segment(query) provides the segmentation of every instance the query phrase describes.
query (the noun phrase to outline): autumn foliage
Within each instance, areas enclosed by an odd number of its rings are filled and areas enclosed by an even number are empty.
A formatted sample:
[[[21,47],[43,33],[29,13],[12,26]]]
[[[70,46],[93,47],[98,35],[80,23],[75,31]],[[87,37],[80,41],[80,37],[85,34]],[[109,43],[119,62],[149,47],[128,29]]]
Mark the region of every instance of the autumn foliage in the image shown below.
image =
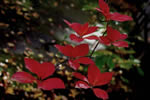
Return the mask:
[[[109,9],[110,9],[107,3],[102,0],[99,0],[99,8],[96,8],[96,10],[103,14],[105,18],[105,22],[107,23],[106,29],[106,33],[99,37],[94,35],[88,36],[86,36],[96,31],[100,28],[96,26],[90,26],[88,22],[84,24],[76,23],[70,23],[69,21],[65,20],[64,21],[71,29],[75,31],[75,35],[73,32],[70,36],[70,40],[74,41],[81,44],[75,46],[67,44],[66,45],[62,45],[56,44],[55,46],[58,50],[60,52],[68,58],[67,61],[68,64],[73,71],[71,75],[79,80],[75,83],[75,88],[81,88],[88,89],[88,88],[92,89],[94,94],[99,98],[106,99],[108,99],[108,95],[106,91],[97,87],[98,86],[106,85],[107,84],[111,81],[113,74],[113,72],[107,72],[101,73],[100,69],[97,67],[93,59],[90,58],[92,58],[92,54],[91,53],[89,57],[90,48],[89,50],[89,45],[84,43],[84,44],[81,43],[84,39],[95,40],[104,45],[108,46],[112,45],[118,47],[128,47],[128,42],[127,42],[123,40],[127,38],[127,35],[121,33],[117,30],[108,25],[108,21],[110,21],[110,20],[123,22],[132,20],[133,19],[129,16],[120,14],[116,12],[115,13],[111,13]],[[54,77],[48,78],[56,71],[55,69],[55,65],[50,62],[46,62],[40,63],[30,58],[24,58],[25,66],[30,72],[36,74],[36,77],[31,74],[26,72],[16,72],[16,73],[12,75],[12,79],[21,83],[36,83],[38,88],[40,88],[44,90],[61,89],[65,89],[65,84],[60,78]],[[80,66],[80,64],[88,66],[87,77],[78,72],[77,72]]]

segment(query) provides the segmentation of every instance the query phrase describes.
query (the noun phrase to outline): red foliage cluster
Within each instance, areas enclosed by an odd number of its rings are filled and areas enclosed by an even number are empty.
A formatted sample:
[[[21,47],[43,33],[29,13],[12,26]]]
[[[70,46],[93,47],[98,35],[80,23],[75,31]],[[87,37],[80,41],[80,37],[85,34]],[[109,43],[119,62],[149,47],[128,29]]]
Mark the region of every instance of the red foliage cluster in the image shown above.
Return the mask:
[[[110,9],[107,3],[104,2],[104,0],[99,0],[99,8],[96,8],[96,10],[103,14],[105,17],[106,21],[110,21],[111,20],[123,22],[125,21],[129,21],[133,20],[132,17],[126,15],[122,15],[122,14],[116,12],[114,13],[110,13],[109,9]]]
[[[77,70],[79,67],[81,62],[81,64],[94,64],[94,62],[88,57],[83,57],[86,56],[89,52],[89,48],[88,44],[81,44],[79,45],[78,45],[74,47],[73,47],[70,45],[63,46],[59,45],[55,45],[56,48],[62,53],[66,56],[70,57],[68,61],[71,68],[74,68],[72,69]]]
[[[82,25],[78,23],[71,23],[66,20],[63,21],[68,24],[70,28],[71,27],[77,34],[78,35],[72,34],[70,35],[70,39],[76,42],[80,42],[84,40],[84,39],[88,39],[92,40],[93,39],[97,39],[97,37],[96,36],[92,36],[84,37],[82,36],[85,36],[96,31],[97,31],[98,27],[94,26],[96,27],[92,26],[94,27],[89,27],[89,25],[90,24],[86,23]]]
[[[69,57],[68,62],[69,66],[75,71],[79,69],[80,64],[88,65],[88,70],[87,77],[77,72],[73,72],[74,77],[75,77],[81,80],[75,83],[75,88],[85,88],[83,89],[91,88],[95,94],[98,98],[107,99],[108,99],[108,95],[106,91],[103,90],[96,87],[97,86],[99,86],[107,84],[111,81],[112,77],[112,72],[109,72],[101,73],[97,66],[95,64],[93,60],[88,57],[87,56],[89,52],[89,48],[88,44],[81,44],[76,46],[68,45],[63,46],[59,45],[55,45],[56,48],[64,55]],[[36,74],[38,78],[37,79],[30,74],[26,72],[16,72],[12,77],[12,79],[22,83],[31,83],[36,82],[38,86],[38,88],[41,88],[45,90],[60,89],[60,88],[64,90],[65,86],[62,80],[58,78],[49,78],[47,77],[53,74],[55,70],[55,66],[51,63],[49,62],[45,62],[41,64],[38,62],[34,60],[29,58],[24,59],[26,67],[31,72]],[[113,45],[119,47],[128,47],[128,43],[126,41],[122,41],[127,38],[127,34],[122,34],[118,31],[107,25],[107,30],[106,28],[107,35],[98,37],[96,36],[85,36],[96,31],[97,31],[98,27],[94,26],[90,27],[88,23],[86,23],[82,25],[78,23],[71,23],[65,20],[64,21],[78,34],[72,34],[70,35],[70,39],[76,42],[80,42],[84,40],[84,39],[97,40],[101,43],[108,46],[112,44]],[[105,21],[107,22],[111,20],[120,21],[120,22],[133,20],[132,19],[132,18],[126,15],[124,15],[117,13],[110,13],[108,5],[102,0],[99,0],[99,4],[100,8],[95,8],[105,16]]]
[[[109,46],[111,44],[118,47],[128,47],[128,43],[126,41],[122,41],[127,38],[127,35],[125,34],[120,34],[120,32],[116,30],[111,27],[108,26],[107,29],[107,36],[100,36],[99,39],[100,37],[100,42],[104,44]]]
[[[58,78],[51,78],[44,80],[46,78],[51,75],[55,72],[55,67],[52,63],[48,62],[45,62],[41,64],[38,62],[34,60],[29,58],[25,58],[24,60],[25,62],[26,68],[33,73],[35,73],[36,74],[38,78],[37,79],[30,74],[26,72],[16,72],[14,75],[13,73],[12,80],[15,80],[21,83],[31,83],[36,82],[38,84],[38,88],[41,88],[45,90],[48,90],[60,88],[64,89],[65,87],[65,86],[62,80]]]
[[[91,64],[88,68],[88,72],[87,77],[89,78],[87,78],[83,75],[77,72],[75,72],[73,73],[75,77],[83,81],[77,81],[75,87],[78,88],[85,88],[83,89],[91,88],[97,97],[104,99],[108,99],[108,95],[107,92],[104,91],[104,90],[97,88],[95,88],[95,86],[99,86],[104,85],[109,83],[112,78],[112,72],[108,72],[102,73],[100,71],[96,65]]]

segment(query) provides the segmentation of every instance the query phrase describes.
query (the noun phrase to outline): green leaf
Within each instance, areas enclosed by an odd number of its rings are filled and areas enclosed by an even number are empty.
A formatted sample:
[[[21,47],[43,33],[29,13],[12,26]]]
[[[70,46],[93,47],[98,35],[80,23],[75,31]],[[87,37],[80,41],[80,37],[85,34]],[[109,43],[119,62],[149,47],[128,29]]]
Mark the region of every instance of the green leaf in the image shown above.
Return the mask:
[[[68,37],[69,36],[65,34],[64,36],[64,40],[66,40]]]
[[[115,63],[113,61],[113,57],[112,56],[108,56],[107,63],[108,67],[111,69],[113,69],[115,65]]]
[[[99,66],[101,68],[106,64],[109,68],[113,69],[115,65],[115,63],[113,61],[113,57],[109,55],[105,56],[107,55],[100,55],[102,56],[97,56],[95,61],[97,66]]]
[[[144,76],[144,71],[139,67],[137,67],[137,69],[138,73],[142,76]]]
[[[0,72],[4,71],[3,70],[2,66],[1,68],[0,66]]]
[[[88,5],[84,5],[82,9],[83,11],[92,10],[97,7],[97,3],[88,3]]]
[[[128,83],[129,83],[129,80],[122,76],[120,77],[123,82]]]
[[[12,76],[15,72],[16,68],[15,70],[15,67],[8,67],[7,72],[9,72],[10,76]]]
[[[113,62],[113,56],[110,55],[104,55],[103,53],[102,55],[96,56],[95,62],[98,67],[101,70],[101,72],[105,72],[108,71],[109,69],[113,69],[115,65],[115,63]],[[108,65],[106,66],[106,65]],[[108,67],[107,67],[108,66]]]
[[[101,70],[104,65],[106,61],[107,60],[105,56],[97,56],[95,62],[97,66],[98,66]]]

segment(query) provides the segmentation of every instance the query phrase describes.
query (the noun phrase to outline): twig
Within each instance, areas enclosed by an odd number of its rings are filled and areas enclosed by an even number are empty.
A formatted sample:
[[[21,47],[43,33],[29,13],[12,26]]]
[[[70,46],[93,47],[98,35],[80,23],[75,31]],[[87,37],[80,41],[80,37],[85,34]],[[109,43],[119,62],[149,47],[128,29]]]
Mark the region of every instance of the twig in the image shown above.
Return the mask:
[[[91,53],[89,57],[91,58],[97,47],[99,43],[99,41],[97,41],[97,43]]]

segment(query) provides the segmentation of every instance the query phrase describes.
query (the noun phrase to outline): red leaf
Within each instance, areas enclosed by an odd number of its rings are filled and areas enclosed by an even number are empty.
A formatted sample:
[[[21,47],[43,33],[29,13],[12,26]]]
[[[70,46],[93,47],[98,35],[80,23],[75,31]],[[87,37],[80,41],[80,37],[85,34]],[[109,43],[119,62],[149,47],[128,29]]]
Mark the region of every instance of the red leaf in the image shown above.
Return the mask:
[[[96,10],[100,12],[105,16],[106,20],[106,21],[113,20],[122,22],[125,21],[129,21],[133,20],[132,17],[125,15],[120,14],[116,12],[111,14],[109,10],[109,8],[108,4],[103,1],[105,0],[99,0],[99,7],[101,8],[96,8]]]
[[[66,56],[72,57],[72,52],[70,51],[73,51],[73,47],[70,45],[63,46],[59,45],[55,45],[56,48],[62,53]]]
[[[94,40],[98,40],[100,39],[96,36],[92,36],[84,37],[84,38],[74,35],[76,34],[71,34],[70,37],[71,40],[79,43],[80,42],[81,42],[85,39]]]
[[[98,75],[95,81],[95,84],[92,86],[99,86],[107,84],[111,81],[112,77],[112,72],[104,72],[106,73],[101,73],[101,75],[99,77]]]
[[[109,12],[109,7],[107,3],[105,2],[103,1],[105,0],[99,0],[99,4],[100,10],[101,10],[103,14],[108,14]]]
[[[45,80],[42,82],[38,82],[38,88],[43,88],[41,89],[46,90],[59,89],[65,89],[65,87],[64,83],[61,79],[57,78],[52,78]]]
[[[91,87],[85,82],[81,81],[77,81],[75,84],[75,88],[82,88],[87,89]]]
[[[76,42],[79,42],[83,41],[83,38],[81,38],[75,35],[76,34],[71,34],[70,37],[70,39]]]
[[[107,92],[101,89],[95,88],[93,88],[93,91],[95,95],[99,98],[102,98],[104,100],[108,99],[108,95]]]
[[[33,83],[34,80],[36,80],[33,76],[26,72],[16,72],[16,73],[12,75],[11,79],[17,81],[21,83]]]
[[[24,61],[25,59],[26,68],[28,69],[32,72],[38,75],[39,78],[43,79],[51,75],[52,75],[55,70],[55,68],[53,64],[51,63],[45,62],[41,64],[38,62],[34,60],[29,58],[25,58]]]
[[[66,20],[63,21],[67,24],[68,24],[68,26],[72,28],[75,32],[80,33],[81,24],[77,23],[71,23]]]
[[[90,24],[86,23],[80,26],[82,27],[78,30],[81,32],[78,33],[81,37],[85,35],[86,33],[87,35],[88,29],[88,25]]]
[[[89,83],[93,86],[99,86],[104,85],[109,83],[112,78],[112,73],[110,72],[101,73],[97,66],[95,65],[90,65],[88,68],[88,79]]]
[[[41,79],[43,79],[53,74],[55,70],[55,66],[51,63],[49,62],[45,62],[41,64],[40,67],[38,75]]]
[[[73,51],[72,54],[73,52],[73,57],[79,57],[87,55],[89,52],[89,48],[88,44],[81,44],[76,46],[75,46]]]
[[[68,26],[71,26],[71,23],[68,21],[64,19],[64,21],[67,25],[68,23]]]
[[[81,57],[75,60],[75,61],[80,63],[83,64],[94,64],[94,61],[87,57]]]
[[[93,86],[95,86],[96,81],[97,82],[99,77],[97,76],[101,76],[101,75],[100,71],[96,65],[92,64],[88,67],[88,79],[89,83]]]
[[[110,42],[113,42],[117,40],[120,40],[121,34],[120,36],[120,32],[116,30],[111,27],[108,26],[107,29],[107,38],[110,38],[108,39],[112,41]]]
[[[31,71],[33,73],[37,74],[37,76],[40,70],[39,67],[40,69],[40,63],[34,60],[35,59],[28,58],[24,58],[25,65],[27,69]]]
[[[112,13],[111,16],[111,20],[123,22],[124,21],[129,21],[133,20],[132,17],[125,15],[115,12],[116,13]]]
[[[111,45],[111,42],[107,36],[100,36],[99,41],[99,42],[108,46]]]
[[[122,47],[128,47],[128,42],[124,41],[117,41],[111,44],[115,45],[113,46]]]
[[[84,35],[86,35],[94,32],[97,31],[98,27],[94,26],[93,27],[89,27],[88,30]]]
[[[107,29],[107,37],[113,42],[117,40],[123,40],[127,38],[128,37],[127,34],[121,34],[118,30],[114,29],[113,28],[108,26]]]
[[[80,66],[81,65],[77,62],[72,60],[69,60],[68,62],[71,68],[74,68],[72,69],[77,70]]]
[[[81,37],[88,34],[95,32],[98,28],[99,27],[90,27],[88,23],[83,24],[75,23],[71,23],[66,20],[63,21],[68,24],[79,36],[80,37]]]
[[[106,20],[106,21],[110,20],[110,15],[111,17],[108,4],[103,1],[105,0],[99,0],[99,7],[101,8],[96,8],[96,10],[100,12],[105,16]]]
[[[81,44],[79,45],[78,45],[74,47],[73,47],[70,45],[63,46],[59,45],[55,45],[55,46],[59,51],[65,55],[71,57],[75,57],[73,58],[77,57],[84,56],[88,54],[89,50],[88,44]]]
[[[99,41],[104,44],[106,45],[110,45],[111,43],[115,46],[122,47],[128,47],[128,43],[124,41],[121,40],[128,38],[127,37],[127,35],[126,34],[122,34],[118,31],[114,29],[113,28],[108,26],[107,29],[107,36],[101,36]]]
[[[126,34],[120,34],[120,39],[123,40],[127,38],[129,36]]]
[[[74,77],[75,77],[79,79],[88,83],[88,79],[83,75],[77,72],[75,72],[73,73]]]
[[[85,39],[94,40],[98,40],[100,39],[96,36],[89,36],[87,37],[82,38]]]

